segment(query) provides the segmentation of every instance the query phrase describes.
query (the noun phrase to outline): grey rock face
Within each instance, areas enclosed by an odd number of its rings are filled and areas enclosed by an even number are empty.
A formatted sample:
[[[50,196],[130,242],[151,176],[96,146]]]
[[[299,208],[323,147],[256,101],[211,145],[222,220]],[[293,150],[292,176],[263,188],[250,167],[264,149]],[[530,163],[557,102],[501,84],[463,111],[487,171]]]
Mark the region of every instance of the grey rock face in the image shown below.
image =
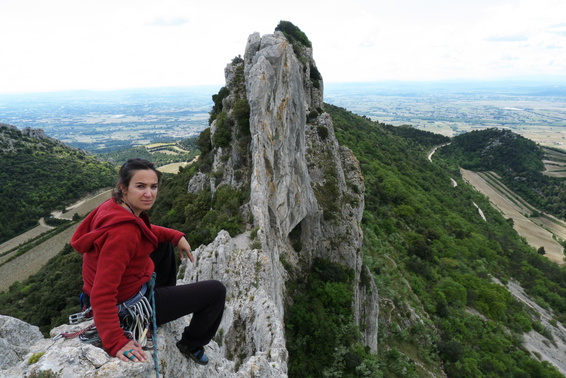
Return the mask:
[[[0,348],[2,352],[0,355],[0,372],[5,369],[21,361],[29,351],[31,346],[39,340],[44,339],[38,327],[30,325],[18,319],[6,316],[0,315]]]
[[[43,129],[34,129],[27,127],[23,129],[22,130],[22,135],[27,136],[31,138],[38,139],[44,139],[48,137],[46,135]]]

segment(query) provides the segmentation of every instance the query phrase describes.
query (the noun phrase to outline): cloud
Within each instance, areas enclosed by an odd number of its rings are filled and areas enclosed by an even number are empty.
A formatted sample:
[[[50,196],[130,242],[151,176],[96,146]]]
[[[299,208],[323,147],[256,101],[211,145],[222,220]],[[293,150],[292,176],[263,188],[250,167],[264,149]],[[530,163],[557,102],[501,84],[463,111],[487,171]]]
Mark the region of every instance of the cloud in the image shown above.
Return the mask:
[[[485,40],[491,42],[523,42],[528,40],[528,36],[521,34],[518,34],[514,35],[503,35],[487,37],[486,36]]]
[[[186,24],[190,21],[186,18],[178,17],[158,17],[153,20],[150,25],[157,26],[163,26],[167,27],[174,26],[181,26]]]
[[[313,44],[313,52],[318,68],[326,81],[429,80],[463,78],[482,78],[539,73],[566,75],[566,23],[563,17],[566,12],[566,0],[431,0],[427,3],[420,0],[377,1],[373,0],[328,0],[324,7],[312,0],[288,0],[285,7],[267,7],[261,0],[225,0],[195,2],[184,0],[106,0],[88,1],[66,0],[28,0],[0,1],[0,36],[0,49],[5,57],[0,72],[0,91],[86,88],[90,89],[115,87],[223,84],[225,65],[234,57],[244,53],[247,37],[256,31],[262,35],[272,33],[279,20],[291,21],[305,32]]]
[[[550,25],[547,29],[549,33],[554,33],[566,37],[566,23],[560,23],[562,24]]]

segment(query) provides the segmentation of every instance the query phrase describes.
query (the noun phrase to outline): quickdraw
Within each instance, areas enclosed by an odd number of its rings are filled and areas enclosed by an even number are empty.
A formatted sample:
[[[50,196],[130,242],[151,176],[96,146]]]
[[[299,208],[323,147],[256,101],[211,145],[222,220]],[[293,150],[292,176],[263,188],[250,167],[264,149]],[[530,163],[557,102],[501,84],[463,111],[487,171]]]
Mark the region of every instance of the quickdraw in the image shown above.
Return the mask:
[[[147,335],[151,324],[151,319],[153,315],[151,305],[146,297],[142,297],[138,302],[125,308],[126,315],[121,318],[121,324],[126,334],[131,335],[131,338],[135,340],[144,347],[148,346],[148,339]]]

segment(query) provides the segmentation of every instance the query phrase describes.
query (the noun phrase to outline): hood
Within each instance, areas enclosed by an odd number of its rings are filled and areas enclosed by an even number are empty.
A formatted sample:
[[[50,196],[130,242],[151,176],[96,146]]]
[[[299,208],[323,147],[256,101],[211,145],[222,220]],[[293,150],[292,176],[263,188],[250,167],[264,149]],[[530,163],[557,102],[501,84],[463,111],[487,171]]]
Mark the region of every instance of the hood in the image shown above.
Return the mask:
[[[83,254],[93,250],[95,241],[109,230],[122,224],[128,223],[137,224],[146,238],[156,247],[158,243],[156,237],[150,228],[149,219],[145,213],[138,217],[134,215],[111,199],[103,203],[89,214],[81,223],[71,238],[71,246],[78,252]]]

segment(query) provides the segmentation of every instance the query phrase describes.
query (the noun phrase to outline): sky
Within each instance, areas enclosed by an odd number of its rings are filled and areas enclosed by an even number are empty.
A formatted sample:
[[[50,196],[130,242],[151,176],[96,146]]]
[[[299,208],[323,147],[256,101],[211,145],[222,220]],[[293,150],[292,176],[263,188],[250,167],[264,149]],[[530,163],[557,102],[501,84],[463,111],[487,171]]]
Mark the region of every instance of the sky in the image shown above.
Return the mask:
[[[290,0],[275,2],[260,0],[217,0],[211,1],[175,0],[0,0],[0,93],[17,93],[81,89],[92,90],[225,84],[224,68],[235,56],[244,55],[248,36],[253,33],[272,34],[280,20],[290,21],[302,30],[312,42],[315,62],[326,83],[388,81],[488,80],[514,78],[549,78],[566,81],[566,0],[325,0]]]

